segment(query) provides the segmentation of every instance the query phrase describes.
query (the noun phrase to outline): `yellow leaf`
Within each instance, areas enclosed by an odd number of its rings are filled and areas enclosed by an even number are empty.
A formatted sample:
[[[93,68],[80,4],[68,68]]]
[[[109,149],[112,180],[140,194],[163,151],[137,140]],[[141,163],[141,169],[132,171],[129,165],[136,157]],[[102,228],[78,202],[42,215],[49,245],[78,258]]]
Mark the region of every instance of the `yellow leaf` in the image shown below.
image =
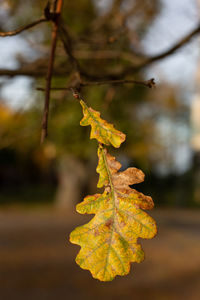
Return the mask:
[[[87,106],[83,100],[80,100],[80,104],[82,105],[84,118],[80,121],[80,126],[86,126],[91,125],[91,130],[90,137],[91,139],[95,138],[98,142],[103,144],[108,145],[112,144],[114,147],[119,148],[122,142],[124,142],[126,135],[119,131],[115,129],[113,125],[102,119],[99,112],[87,107]]]
[[[107,153],[107,150],[100,146],[98,150],[98,154],[99,160],[97,168],[99,175],[99,187],[105,186],[105,190],[103,194],[97,194],[85,197],[84,201],[77,205],[77,211],[82,214],[95,214],[92,220],[87,224],[76,228],[70,235],[70,241],[81,246],[81,249],[76,258],[76,262],[84,269],[90,270],[93,277],[103,281],[110,281],[117,275],[126,275],[130,269],[130,262],[141,262],[144,258],[144,254],[142,248],[137,242],[137,238],[153,238],[157,232],[155,220],[141,209],[149,209],[153,208],[153,203],[152,198],[136,191],[128,186],[144,181],[144,174],[141,170],[134,168],[129,168],[122,172],[118,172],[121,165],[115,158]]]

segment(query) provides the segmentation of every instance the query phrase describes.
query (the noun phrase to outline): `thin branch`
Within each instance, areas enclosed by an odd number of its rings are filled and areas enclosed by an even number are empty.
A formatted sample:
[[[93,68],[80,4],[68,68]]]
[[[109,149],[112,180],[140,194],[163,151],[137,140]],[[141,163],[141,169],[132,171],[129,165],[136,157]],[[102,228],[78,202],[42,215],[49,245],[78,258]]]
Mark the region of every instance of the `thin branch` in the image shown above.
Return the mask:
[[[60,17],[63,1],[64,0],[58,0],[56,4],[56,12],[55,10],[56,17],[53,22],[52,39],[51,50],[49,62],[47,73],[46,81],[45,98],[44,109],[42,121],[41,144],[42,143],[43,143],[48,134],[48,123],[49,107],[50,91],[51,87],[51,83],[53,68],[54,63],[56,46],[57,42],[58,32]]]
[[[78,61],[74,55],[73,53],[72,44],[73,44],[70,36],[66,27],[67,26],[64,26],[63,22],[61,22],[59,28],[59,35],[64,47],[65,51],[69,58],[69,60],[74,70],[75,74],[75,78],[78,83],[77,84],[81,82],[81,73],[80,66]]]
[[[152,88],[156,85],[154,77],[150,79],[145,81],[129,80],[112,80],[102,81],[86,82],[82,82],[80,83],[80,87],[94,86],[103,85],[113,85],[130,84],[136,84],[144,86],[150,88]],[[74,86],[66,86],[68,87],[63,87],[55,88],[57,87],[52,87],[51,90],[59,91],[62,90],[71,90],[75,88]],[[45,91],[45,89],[40,87],[36,89],[40,91]]]
[[[155,80],[154,78],[150,78],[152,79],[146,81],[128,80],[107,80],[103,81],[85,82],[81,83],[81,86],[85,87],[86,86],[106,85],[114,85],[129,84],[133,84],[142,85],[151,88],[155,86]]]
[[[13,31],[4,32],[0,32],[0,37],[4,37],[13,36],[19,34],[24,31],[29,29],[43,22],[47,22],[49,20],[45,18],[47,17],[41,17],[41,18],[29,24],[17,29]]]
[[[151,57],[139,67],[143,66],[141,67],[148,65],[153,62],[164,58],[169,55],[173,54],[175,52],[180,48],[190,41],[196,34],[200,32],[200,23],[198,26],[183,38],[180,41],[170,48],[162,53],[158,54],[160,55],[156,55],[152,57]]]
[[[47,70],[47,65],[43,66],[34,66],[34,63],[30,63],[32,64],[26,64],[28,65],[15,70],[5,69],[0,69],[0,77],[3,76],[13,77],[18,76],[29,76],[31,77],[38,78],[46,76]],[[66,74],[69,74],[71,71],[71,67],[68,67],[70,66],[64,64],[63,66],[57,66],[53,71],[53,75],[57,77],[66,77]]]
[[[122,73],[121,72],[120,76],[124,76],[131,73],[136,72],[148,66],[154,62],[162,59],[170,55],[175,53],[178,50],[189,42],[196,34],[200,33],[200,24],[197,24],[199,25],[188,34],[184,37],[177,43],[172,46],[172,47],[161,53],[157,55],[150,57],[146,58],[142,63],[137,66],[130,67],[124,70],[122,75]]]
[[[75,49],[74,54],[76,57],[76,58],[84,60],[100,60],[119,59],[123,60],[128,61],[134,64],[138,63],[139,64],[144,59],[143,57],[145,56],[140,57],[139,54],[135,54],[131,52],[118,51],[110,50],[97,50],[93,51],[87,50],[76,50]]]

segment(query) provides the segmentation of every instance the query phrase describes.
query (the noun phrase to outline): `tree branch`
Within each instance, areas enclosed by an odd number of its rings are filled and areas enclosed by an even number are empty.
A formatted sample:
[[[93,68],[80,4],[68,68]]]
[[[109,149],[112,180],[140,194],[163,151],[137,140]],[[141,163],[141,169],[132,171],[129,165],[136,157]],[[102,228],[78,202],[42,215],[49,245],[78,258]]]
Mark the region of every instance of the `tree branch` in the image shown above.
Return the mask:
[[[197,34],[200,33],[200,24],[197,24],[199,25],[188,34],[179,41],[179,42],[175,44],[170,48],[163,52],[157,55],[150,57],[146,58],[143,63],[139,64],[138,66],[134,66],[126,69],[123,71],[123,76],[124,76],[133,72],[136,72],[142,69],[143,68],[148,66],[154,62],[164,58],[172,54],[185,45]],[[119,75],[122,76],[122,74]]]
[[[41,18],[31,23],[20,28],[13,31],[4,32],[0,32],[0,37],[4,37],[13,36],[19,34],[24,31],[29,29],[43,22],[47,22],[49,20],[45,18],[47,17],[41,17]]]
[[[47,65],[45,65],[39,66],[33,65],[37,63],[32,63],[15,70],[5,69],[0,69],[0,76],[6,76],[10,77],[21,76],[30,76],[36,78],[44,77],[46,75],[47,71]],[[64,65],[62,66],[57,66],[53,71],[53,75],[58,77],[62,77],[66,76],[66,74],[71,72],[71,68],[68,67],[70,66]]]
[[[114,85],[129,84],[133,84],[142,85],[151,88],[155,86],[155,80],[154,78],[150,78],[152,79],[146,81],[128,80],[110,80],[100,81],[84,82],[80,84],[82,86],[80,87],[90,86],[107,85]]]
[[[94,86],[103,85],[113,85],[130,84],[136,84],[144,86],[150,88],[152,88],[156,85],[154,77],[150,79],[145,81],[129,80],[110,80],[100,81],[82,82],[80,83],[80,87]],[[75,88],[74,86],[66,86],[68,87],[62,87],[58,88],[54,87],[50,89],[52,90],[58,91],[63,90],[71,90]],[[40,87],[36,89],[40,91],[45,91],[45,89]]]
[[[75,56],[74,57],[72,46],[72,42],[70,36],[66,27],[65,25],[61,22],[59,29],[59,35],[64,47],[65,51],[69,58],[69,60],[71,64],[74,71],[75,79],[77,82],[76,84],[78,85],[81,81],[81,72],[79,63]]]
[[[63,1],[64,0],[58,0],[56,4],[56,12],[55,10],[56,17],[53,21],[52,39],[51,50],[48,68],[47,73],[46,81],[45,98],[44,109],[42,121],[41,144],[42,143],[43,143],[48,134],[48,123],[49,107],[50,91],[51,87],[51,83],[53,68],[55,56],[55,53],[57,41],[58,32],[60,17]]]
[[[141,60],[141,56],[138,63],[128,68],[112,74],[105,74],[103,81],[100,77],[95,74],[89,74],[79,69],[80,73],[91,81],[95,80],[99,82],[104,81],[122,80],[127,74],[133,74],[148,66],[152,63],[156,61],[164,58],[172,54],[190,41],[192,37],[193,37],[200,32],[200,25],[199,25],[172,47],[165,51],[155,56],[146,58],[142,63]],[[22,67],[21,69],[15,70],[0,69],[0,76],[14,76],[23,75],[39,77],[44,75],[45,68],[34,68],[34,64],[26,67]],[[89,52],[85,54],[76,50],[76,55],[83,59],[93,59],[101,56],[105,59],[112,57],[112,53],[108,53],[103,51],[102,54],[98,51],[93,55]],[[70,71],[68,66],[68,71],[61,67],[56,67],[54,71],[54,76],[63,76]],[[78,62],[74,56],[71,49],[68,49],[71,60],[71,65],[73,59],[73,68],[79,68]],[[120,52],[117,52],[117,54],[114,54],[113,57],[120,57]],[[127,56],[122,58],[130,60],[130,56]]]

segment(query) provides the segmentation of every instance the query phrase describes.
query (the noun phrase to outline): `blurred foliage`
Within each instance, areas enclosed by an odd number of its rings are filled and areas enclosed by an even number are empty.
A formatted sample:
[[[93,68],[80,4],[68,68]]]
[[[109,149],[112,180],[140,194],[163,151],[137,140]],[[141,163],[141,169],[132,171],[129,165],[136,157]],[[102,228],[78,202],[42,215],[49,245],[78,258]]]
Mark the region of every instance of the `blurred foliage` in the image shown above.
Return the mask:
[[[97,72],[102,79],[110,71],[117,73],[131,62],[125,58],[120,58],[120,65],[118,56],[111,58],[92,58],[86,51],[109,51],[115,54],[121,51],[133,54],[137,53],[136,61],[142,55],[141,38],[144,37],[149,27],[160,12],[161,4],[159,0],[150,1],[128,0],[103,1],[95,0],[79,0],[77,1],[64,1],[62,16],[68,28],[73,44],[73,50],[78,53],[82,52],[82,58],[79,59],[80,65],[93,75]],[[88,105],[101,112],[102,117],[114,124],[116,128],[127,134],[126,142],[121,147],[122,155],[126,155],[128,162],[133,161],[136,166],[148,173],[155,170],[154,166],[163,162],[168,165],[171,163],[171,157],[158,132],[160,119],[164,116],[176,123],[178,113],[178,121],[188,122],[187,108],[182,101],[176,86],[164,86],[152,91],[144,87],[128,85],[122,86],[111,86],[85,87],[81,92]],[[57,161],[66,153],[72,153],[85,161],[89,160],[96,153],[96,141],[89,141],[89,129],[80,127],[79,123],[82,117],[81,108],[77,100],[73,98],[71,93],[66,91],[52,91],[51,96],[49,127],[49,137],[43,146],[39,145],[40,130],[43,105],[43,93],[38,91],[33,94],[34,104],[27,110],[12,111],[6,104],[1,95],[0,114],[0,156],[5,157],[5,151],[14,150],[19,160],[24,162],[31,161],[46,176],[53,166],[55,171]],[[47,1],[31,0],[24,1],[18,0],[12,1],[6,0],[1,4],[3,11],[0,23],[1,30],[11,30],[40,18]],[[38,60],[46,60],[49,55],[49,49],[51,37],[51,24],[42,24],[20,35],[28,44],[33,51],[33,55],[25,56],[26,50],[17,57],[19,66],[22,66],[30,60],[37,64]],[[60,42],[57,47],[56,66],[65,68],[68,59]],[[66,86],[70,79],[66,71],[66,76],[53,76],[52,87]],[[37,87],[45,85],[45,78],[36,77],[33,90]],[[128,77],[141,80],[144,76],[143,71]],[[83,58],[85,52],[87,56]]]
[[[126,51],[132,49],[132,45],[140,38],[136,36],[144,34],[145,30],[156,15],[159,9],[159,1],[133,1],[108,1],[108,7],[102,12],[99,1],[75,1],[65,1],[62,15],[64,20],[67,25],[73,40],[73,48],[80,50],[97,50]],[[144,88],[125,86],[127,87],[93,87],[85,88],[82,92],[84,97],[89,104],[101,112],[105,117],[116,125],[116,127],[126,132],[129,137],[126,145],[122,151],[127,150],[127,154],[136,159],[148,160],[148,144],[142,140],[146,137],[146,133],[151,134],[152,122],[148,120],[138,123],[134,121],[137,103],[141,102],[147,92]],[[63,92],[52,92],[49,125],[49,143],[55,146],[57,156],[61,155],[67,151],[86,159],[93,154],[94,143],[89,143],[87,137],[88,129],[79,128],[79,122],[81,118],[81,111],[78,103],[72,99],[71,93]],[[42,97],[37,92],[35,98],[35,104],[37,108],[33,108],[28,111],[20,112],[20,120],[13,116],[14,123],[8,125],[9,129],[4,130],[5,141],[1,134],[1,148],[6,144],[11,143],[18,151],[22,151],[21,142],[23,139],[23,147],[24,151],[29,151],[38,148],[38,139],[40,132],[40,119],[43,106],[41,102]],[[29,1],[25,3],[22,1],[5,1],[7,4],[7,19],[13,21],[12,29],[18,27],[38,18],[43,10],[45,5],[44,1]],[[22,34],[24,39],[42,49],[40,54],[42,59],[48,55],[50,39],[50,33],[45,29],[51,26],[48,24],[42,25]],[[86,59],[80,60],[80,64],[92,72],[98,69],[100,75],[105,75],[108,69],[113,69],[118,68],[118,59],[94,59],[92,64]],[[60,42],[57,49],[56,64],[61,65],[67,58]],[[66,75],[66,78],[54,77],[52,85],[57,87],[61,86],[65,86],[69,79]],[[43,35],[43,41],[37,46],[37,32]],[[44,79],[36,79],[35,86],[44,86]],[[127,30],[132,34],[135,40],[130,40],[123,32]],[[11,26],[9,23],[2,23],[3,30],[9,30]],[[133,28],[127,24],[135,17],[138,20],[133,22]],[[123,16],[131,10],[130,15],[127,20],[123,20]],[[116,34],[120,36],[113,42],[108,42],[111,37],[115,38]],[[122,65],[129,64],[125,60]],[[23,53],[20,53],[21,58],[23,61]],[[8,139],[13,140],[8,143]],[[138,78],[142,76],[137,74]],[[148,162],[143,164],[147,166]]]

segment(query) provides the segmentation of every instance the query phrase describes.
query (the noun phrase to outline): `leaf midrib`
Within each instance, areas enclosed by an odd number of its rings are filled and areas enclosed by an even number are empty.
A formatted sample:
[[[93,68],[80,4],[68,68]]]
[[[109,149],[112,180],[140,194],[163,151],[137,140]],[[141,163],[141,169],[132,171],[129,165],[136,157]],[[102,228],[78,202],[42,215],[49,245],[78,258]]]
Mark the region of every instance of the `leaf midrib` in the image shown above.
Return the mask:
[[[90,111],[90,110],[89,108],[83,100],[81,100],[83,104],[86,108],[90,116],[98,126],[111,133],[112,135],[114,131],[116,135],[117,134],[117,130],[113,127],[113,129],[112,127],[113,131],[104,126],[100,123],[98,121],[93,115]],[[99,134],[100,134],[102,138],[106,138],[102,136],[100,132]],[[111,124],[107,123],[110,125],[113,125]],[[100,116],[99,117],[100,119]]]
[[[105,277],[105,272],[107,269],[109,258],[110,253],[111,251],[113,235],[115,227],[116,220],[115,219],[115,210],[116,206],[115,199],[115,194],[114,187],[112,181],[112,176],[109,169],[105,152],[104,153],[104,149],[101,145],[102,149],[103,157],[106,168],[108,175],[110,185],[111,189],[111,194],[113,205],[113,222],[111,232],[109,243],[108,253],[106,259],[104,270],[104,275]]]

